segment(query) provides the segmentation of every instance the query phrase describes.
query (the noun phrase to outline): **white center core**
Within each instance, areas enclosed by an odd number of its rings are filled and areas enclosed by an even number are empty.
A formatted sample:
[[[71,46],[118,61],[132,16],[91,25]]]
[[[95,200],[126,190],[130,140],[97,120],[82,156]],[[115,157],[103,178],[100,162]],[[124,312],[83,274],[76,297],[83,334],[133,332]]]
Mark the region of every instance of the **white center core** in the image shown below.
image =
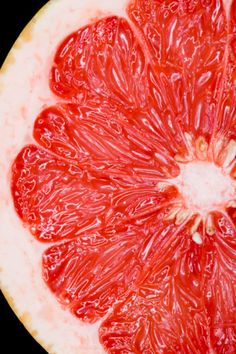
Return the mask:
[[[214,209],[221,209],[229,200],[233,199],[234,192],[233,181],[229,175],[223,174],[222,170],[214,164],[207,162],[193,162],[185,165],[181,165],[181,173],[176,179],[176,184],[183,197],[187,207],[202,213],[208,212]]]

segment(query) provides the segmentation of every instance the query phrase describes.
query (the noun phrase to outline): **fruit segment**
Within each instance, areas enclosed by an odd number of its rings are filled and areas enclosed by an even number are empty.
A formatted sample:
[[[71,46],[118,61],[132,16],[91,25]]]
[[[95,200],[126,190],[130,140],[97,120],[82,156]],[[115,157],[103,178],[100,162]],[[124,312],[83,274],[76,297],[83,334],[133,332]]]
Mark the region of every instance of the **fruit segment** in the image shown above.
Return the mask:
[[[99,103],[95,100],[86,102],[82,105],[70,104],[51,107],[42,112],[36,121],[34,128],[34,136],[40,145],[47,149],[79,166],[84,167],[106,176],[116,177],[129,176],[134,178],[133,183],[134,185],[135,179],[146,184],[149,179],[152,186],[160,178],[169,178],[177,175],[179,171],[179,167],[173,157],[173,152],[171,152],[171,147],[165,146],[156,140],[149,140],[146,132],[135,119],[135,116],[129,113],[125,114],[114,105],[105,102]]]
[[[106,348],[111,348],[112,353],[128,352],[137,353],[155,353],[159,352],[168,353],[203,353],[211,351],[215,353],[234,353],[236,344],[236,330],[235,326],[236,314],[235,274],[236,250],[235,228],[230,221],[223,215],[219,213],[214,215],[216,229],[215,233],[206,239],[204,245],[200,247],[196,243],[191,243],[184,229],[176,233],[169,232],[159,243],[156,257],[153,258],[153,264],[138,285],[138,290],[132,292],[126,300],[116,305],[113,311],[102,324],[100,330],[100,336]]]
[[[194,313],[190,315],[186,311],[182,314],[170,315],[170,313],[158,306],[156,301],[151,299],[147,299],[141,294],[132,293],[126,302],[116,306],[114,312],[102,325],[100,331],[101,338],[108,353],[118,354],[122,352],[133,353],[137,354],[146,352],[151,354],[160,353],[165,353],[172,354],[179,352],[186,354],[207,352],[209,347],[206,340],[207,335],[205,331],[207,320],[203,313]]]
[[[152,354],[161,353],[233,353],[236,346],[235,337],[236,309],[235,305],[236,215],[235,183],[236,171],[235,89],[236,75],[235,36],[236,32],[235,3],[225,12],[222,1],[155,1],[133,0],[127,8],[128,20],[113,16],[92,23],[68,36],[57,49],[50,77],[50,86],[58,101],[55,105],[44,109],[36,119],[33,132],[36,145],[25,146],[16,158],[12,168],[12,193],[17,213],[38,240],[52,243],[42,256],[43,279],[61,304],[81,320],[91,323],[103,319],[100,331],[100,339],[108,353]]]
[[[204,309],[204,298],[203,294],[204,280],[204,249],[192,242],[186,229],[181,229],[177,231],[169,232],[161,238],[152,265],[139,284],[137,291],[133,291],[125,301],[115,306],[114,310],[102,324],[100,330],[100,336],[107,349],[111,348],[112,353],[126,352],[131,353],[178,353],[203,353],[208,351],[210,344],[210,332],[208,328],[208,319]]]
[[[115,226],[111,226],[99,231],[92,233],[85,233],[79,238],[75,240],[53,246],[47,250],[43,256],[43,262],[44,278],[49,287],[55,294],[61,303],[70,309],[77,317],[82,319],[87,322],[94,322],[105,315],[110,307],[119,299],[119,301],[126,296],[132,288],[136,288],[136,284],[144,275],[149,268],[156,254],[156,249],[160,243],[160,238],[169,238],[167,233],[178,228],[169,222],[161,220],[161,215],[152,214],[132,221]],[[158,231],[156,226],[158,223],[159,226]]]
[[[236,75],[236,49],[235,45],[236,41],[236,30],[235,7],[235,1],[233,1],[231,7],[230,15],[228,19],[229,23],[229,31],[227,43],[226,47],[225,52],[228,58],[227,62],[225,64],[225,73],[224,81],[222,85],[222,100],[219,109],[217,122],[215,134],[215,144],[217,147],[215,150],[215,155],[219,154],[219,149],[225,150],[227,145],[234,142],[235,144],[236,136],[235,130],[236,102],[236,89],[235,85]]]
[[[48,249],[43,257],[43,262],[44,278],[49,287],[55,294],[60,302],[67,307],[79,318],[87,322],[93,323],[106,314],[108,310],[118,298],[122,298],[123,294],[133,286],[142,271],[142,264],[137,256],[141,245],[140,241],[143,236],[141,232],[137,233],[134,226],[130,226],[116,227],[92,234],[85,234],[80,238],[74,241],[54,246]]]
[[[81,104],[90,99],[95,100],[97,106],[108,100],[112,105],[117,106],[132,117],[133,122],[137,121],[144,131],[148,131],[149,137],[162,143],[167,142],[164,148],[177,150],[186,148],[178,121],[172,119],[173,115],[172,106],[166,99],[172,91],[167,92],[165,87],[167,78],[163,76],[164,84],[153,70],[148,58],[143,50],[143,42],[138,40],[126,20],[115,17],[111,17],[99,21],[78,31],[67,38],[58,49],[55,58],[50,80],[51,88],[56,95],[64,99]],[[174,74],[173,80],[179,81]],[[175,90],[174,85],[170,90]]]
[[[231,29],[234,34],[236,33],[236,1],[234,0],[233,0],[231,4],[231,9],[230,13],[231,17],[231,27],[232,25]]]
[[[63,42],[57,52],[51,75],[51,87],[55,94],[63,98],[71,99],[77,102],[82,102],[86,98],[95,95],[131,109],[148,106],[148,82],[147,78],[148,66],[144,57],[142,50],[131,29],[125,20],[115,17],[106,18],[86,27],[71,35]]]
[[[157,211],[164,205],[176,200],[178,196],[177,188],[173,186],[168,186],[164,189],[157,188],[155,184],[150,184],[149,179],[144,180],[123,170],[123,176],[119,177],[119,171],[109,177],[107,172],[105,173],[95,170],[90,171],[87,166],[80,166],[61,159],[35,146],[29,146],[24,148],[18,156],[13,166],[12,189],[16,210],[25,223],[29,225],[31,231],[40,241],[49,242],[76,237],[89,230],[100,229],[107,226],[138,218],[149,213]]]
[[[234,353],[236,346],[236,329],[235,325],[236,319],[236,276],[235,272],[236,264],[236,233],[235,226],[227,215],[220,213],[215,213],[213,217],[214,219],[215,231],[213,235],[209,235],[205,240],[205,282],[204,286],[205,304],[206,311],[208,318],[211,318],[210,326],[211,334],[211,341],[216,353]]]
[[[158,80],[162,85],[162,94],[166,99],[166,104],[172,108],[172,120],[176,121],[177,116],[183,130],[193,135],[195,140],[202,135],[209,144],[217,119],[222,100],[223,83],[228,60],[227,39],[229,30],[222,1],[218,0],[208,1],[156,1],[134,0],[129,7],[129,14],[132,20],[141,32],[148,46]]]

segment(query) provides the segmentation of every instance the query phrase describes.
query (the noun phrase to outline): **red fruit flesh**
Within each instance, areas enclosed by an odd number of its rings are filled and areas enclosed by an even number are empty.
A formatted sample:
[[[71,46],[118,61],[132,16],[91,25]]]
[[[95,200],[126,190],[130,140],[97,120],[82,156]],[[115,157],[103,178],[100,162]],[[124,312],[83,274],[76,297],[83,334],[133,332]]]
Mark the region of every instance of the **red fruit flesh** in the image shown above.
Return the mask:
[[[100,341],[109,353],[234,353],[236,348],[236,275],[236,255],[235,202],[226,200],[221,210],[186,210],[184,198],[175,184],[184,163],[203,161],[216,165],[224,175],[231,176],[233,186],[235,175],[236,64],[234,42],[236,30],[235,1],[228,18],[220,1],[153,1],[135,0],[130,4],[127,11],[132,22],[116,17],[106,18],[85,27],[70,35],[58,48],[51,73],[50,86],[60,102],[40,113],[35,122],[33,133],[36,145],[26,146],[18,155],[12,168],[12,193],[17,213],[38,240],[50,243],[42,262],[44,280],[60,302],[81,320],[93,323],[107,315],[100,328]]]

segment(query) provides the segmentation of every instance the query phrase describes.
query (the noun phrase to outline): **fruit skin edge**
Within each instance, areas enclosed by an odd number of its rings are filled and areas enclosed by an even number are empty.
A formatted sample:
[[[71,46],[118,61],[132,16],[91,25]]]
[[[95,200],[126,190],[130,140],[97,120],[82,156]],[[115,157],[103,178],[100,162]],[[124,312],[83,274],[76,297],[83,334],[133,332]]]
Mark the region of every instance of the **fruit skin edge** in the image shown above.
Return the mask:
[[[17,50],[21,56],[21,52],[25,53],[24,46],[30,44],[37,36],[37,32],[33,33],[38,24],[41,29],[45,29],[45,18],[49,13],[49,16],[56,13],[61,13],[60,5],[68,10],[66,18],[70,20],[69,10],[76,10],[76,22],[69,23],[69,29],[64,26],[59,36],[59,39],[53,42],[53,55],[57,45],[70,33],[98,19],[112,15],[126,17],[125,9],[129,0],[116,0],[111,3],[107,0],[69,0],[68,3],[64,0],[50,0],[44,5],[38,11],[26,25],[18,36],[8,53],[0,69],[0,97],[4,90],[4,83],[11,87],[5,79],[5,74],[12,74],[12,66],[14,69],[16,63],[18,68],[20,67],[17,59]],[[30,312],[23,311],[18,303],[19,299],[16,299],[11,290],[15,286],[9,287],[3,275],[5,269],[0,267],[0,288],[4,297],[16,316],[31,336],[35,339],[37,343],[49,353],[53,354],[56,353],[64,354],[65,350],[61,350],[60,345],[54,348],[54,341],[50,342],[45,334],[41,336],[40,331],[33,329],[38,327],[31,323],[33,318]],[[71,346],[71,353],[82,354],[99,354],[104,353],[104,349],[94,336],[98,334],[99,323],[98,322],[96,331],[93,329],[89,331],[89,335],[86,335],[88,330],[81,327],[82,331],[77,338],[76,348]],[[27,232],[15,213],[13,221],[17,220],[17,225],[25,235]],[[8,184],[10,177],[10,164],[7,165],[6,173],[2,173]],[[5,209],[9,207],[9,201],[8,196],[4,202]],[[29,118],[31,127],[35,119],[35,116]],[[52,57],[48,56],[45,61],[50,61],[50,66]],[[69,329],[74,326],[69,323]],[[4,226],[0,231],[4,232]],[[60,314],[64,311],[60,308]],[[53,26],[52,30],[57,31]],[[95,7],[90,5],[95,3]],[[30,51],[29,55],[32,55],[32,51]],[[27,74],[27,79],[29,79],[29,74]],[[7,156],[9,161],[11,157]],[[20,146],[24,146],[23,142]]]
[[[7,72],[9,67],[15,62],[14,53],[15,50],[20,48],[23,42],[30,42],[33,37],[32,33],[35,24],[43,17],[47,10],[52,4],[57,2],[59,0],[48,0],[46,4],[45,4],[36,12],[23,29],[19,34],[4,60],[0,69],[0,74],[3,75]],[[31,323],[30,314],[26,312],[21,315],[19,310],[12,297],[0,277],[0,289],[7,303],[10,307],[17,318],[26,330],[32,337],[43,349],[49,353],[54,354],[55,352],[51,350],[53,346],[43,341],[40,337],[37,330],[34,329]],[[3,90],[0,82],[0,95]],[[3,270],[0,267],[0,275]]]
[[[21,41],[29,42],[32,38],[32,33],[33,27],[34,25],[43,14],[46,10],[50,1],[43,5],[39,10],[31,19],[28,23],[23,29],[18,36],[10,50],[5,59],[0,69],[1,74],[5,73],[10,65],[14,62],[13,51],[21,46]],[[57,1],[55,0],[50,0],[53,1]]]
[[[32,328],[31,327],[30,320],[28,314],[26,313],[21,316],[18,311],[13,299],[8,292],[1,284],[1,291],[5,299],[12,310],[20,322],[24,327],[27,331],[37,343],[49,353],[50,353],[50,346],[47,346],[49,345],[43,343],[38,336],[38,332]],[[0,270],[1,272],[1,268]]]
[[[39,9],[39,10],[32,18],[24,28],[18,36],[9,52],[6,57],[0,69],[0,73],[3,74],[6,72],[9,66],[14,63],[13,51],[21,45],[22,40],[27,42],[31,40],[32,36],[32,29],[36,21],[41,17],[48,7],[48,2]],[[1,291],[8,304],[20,322],[31,336],[35,339],[37,343],[43,347],[49,353],[51,348],[38,337],[38,332],[31,327],[29,316],[27,316],[27,313],[20,315],[20,310],[19,312],[15,304],[13,299],[7,290],[1,280],[0,285]],[[2,270],[0,267],[0,274]],[[1,93],[1,86],[0,91]]]
[[[14,49],[19,48],[22,40],[27,42],[31,40],[32,36],[32,30],[35,23],[41,17],[48,7],[48,3],[47,3],[40,8],[38,12],[37,12],[23,29],[15,41],[12,47],[6,57],[0,69],[1,74],[4,74],[14,61],[13,53]],[[38,332],[31,327],[30,320],[26,313],[20,316],[20,312],[15,304],[13,299],[5,287],[1,280],[0,287],[4,297],[18,319],[27,331],[36,341],[40,345],[49,353],[51,348],[38,337]],[[2,270],[0,267],[0,273]],[[1,93],[1,86],[0,91]],[[55,1],[57,0],[52,0]]]
[[[27,42],[31,40],[32,33],[32,29],[36,21],[41,17],[48,6],[48,4],[57,1],[55,0],[51,0],[46,4],[38,11],[26,26],[18,37],[6,58],[1,68],[1,74],[7,71],[9,66],[14,62],[14,59],[12,53],[15,48],[19,48],[21,44],[22,40]],[[29,317],[28,317],[27,313],[21,315],[16,306],[12,297],[4,287],[1,283],[1,290],[8,303],[20,321],[35,340],[46,350],[50,353],[51,347],[45,343],[38,337],[38,333],[32,328]],[[231,0],[223,0],[227,7]],[[1,86],[0,89],[1,92]],[[1,274],[1,268],[0,271]]]

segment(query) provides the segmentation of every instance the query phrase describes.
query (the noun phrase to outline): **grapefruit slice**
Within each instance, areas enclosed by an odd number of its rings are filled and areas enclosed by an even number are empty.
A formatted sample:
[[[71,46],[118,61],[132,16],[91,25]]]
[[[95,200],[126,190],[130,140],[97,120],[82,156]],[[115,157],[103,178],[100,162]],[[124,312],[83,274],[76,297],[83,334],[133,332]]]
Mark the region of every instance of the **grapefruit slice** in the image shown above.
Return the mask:
[[[1,288],[17,315],[37,341],[50,353],[143,353],[234,353],[236,349],[236,202],[235,194],[236,116],[236,1],[147,1],[143,0],[113,1],[58,0],[49,2],[34,19],[15,44],[2,69],[0,78],[1,100],[1,127],[3,134],[0,144],[1,164]]]

